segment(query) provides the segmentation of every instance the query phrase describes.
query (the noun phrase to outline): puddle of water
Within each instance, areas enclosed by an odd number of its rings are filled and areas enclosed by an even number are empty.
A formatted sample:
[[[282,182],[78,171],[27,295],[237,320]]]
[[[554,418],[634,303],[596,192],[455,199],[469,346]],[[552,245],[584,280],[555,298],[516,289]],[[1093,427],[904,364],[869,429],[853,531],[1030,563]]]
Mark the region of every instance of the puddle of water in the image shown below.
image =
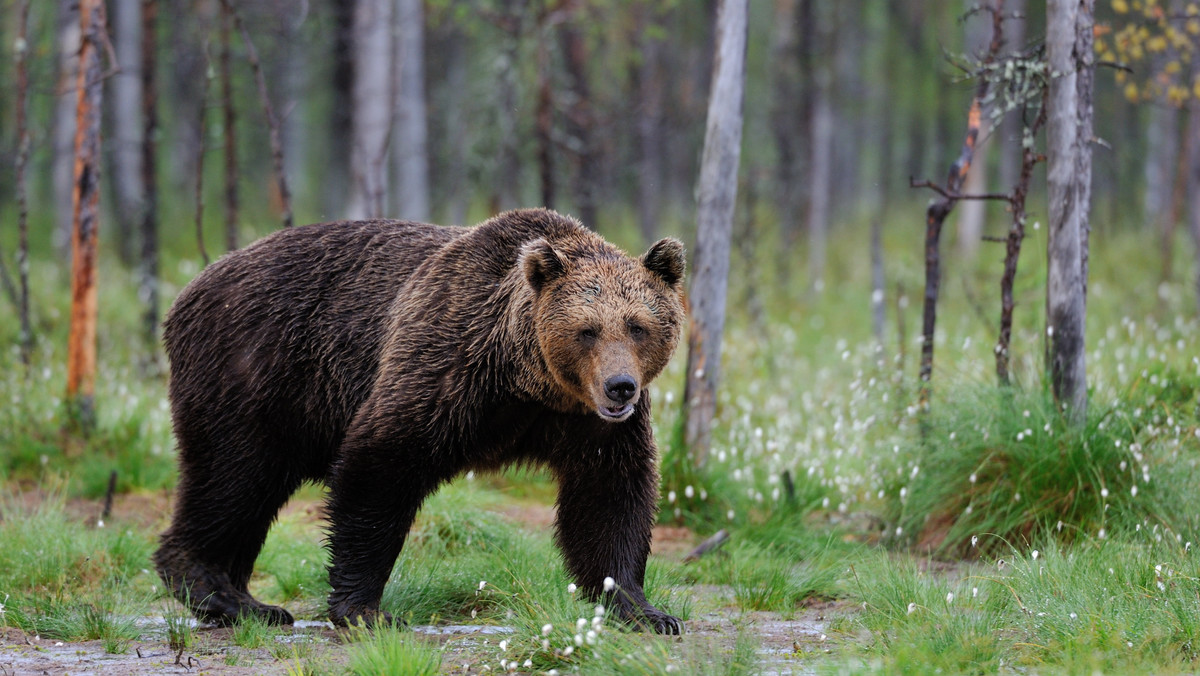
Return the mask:
[[[515,633],[515,629],[511,627],[491,625],[444,625],[440,626],[430,625],[419,625],[410,627],[414,633],[430,635],[490,635]]]

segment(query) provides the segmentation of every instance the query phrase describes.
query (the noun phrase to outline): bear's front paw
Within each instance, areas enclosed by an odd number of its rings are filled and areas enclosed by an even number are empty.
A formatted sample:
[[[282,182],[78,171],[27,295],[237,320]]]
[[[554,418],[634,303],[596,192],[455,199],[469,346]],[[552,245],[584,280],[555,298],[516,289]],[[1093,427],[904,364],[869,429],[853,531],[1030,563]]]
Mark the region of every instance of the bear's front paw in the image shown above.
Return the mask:
[[[683,621],[651,606],[639,608],[623,604],[619,604],[616,609],[618,617],[636,630],[641,631],[652,630],[657,633],[668,635],[682,635]]]
[[[390,625],[400,627],[405,626],[404,622],[396,619],[390,614],[375,608],[356,606],[357,607],[334,608],[330,610],[330,620],[335,626],[373,628]]]

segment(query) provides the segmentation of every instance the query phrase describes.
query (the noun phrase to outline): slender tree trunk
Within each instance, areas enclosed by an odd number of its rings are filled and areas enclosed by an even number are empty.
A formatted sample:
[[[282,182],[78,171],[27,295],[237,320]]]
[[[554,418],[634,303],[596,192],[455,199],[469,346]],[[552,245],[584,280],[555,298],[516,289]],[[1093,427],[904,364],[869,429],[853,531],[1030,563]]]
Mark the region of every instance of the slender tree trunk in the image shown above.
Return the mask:
[[[349,201],[346,197],[354,184],[354,173],[351,163],[352,149],[354,142],[354,111],[353,84],[355,80],[355,52],[354,21],[356,0],[331,0],[333,19],[330,56],[332,61],[330,86],[332,90],[328,140],[326,147],[328,162],[322,164],[323,203],[327,212],[333,214],[347,213]]]
[[[382,217],[387,209],[387,176],[389,136],[392,123],[393,81],[391,76],[393,51],[391,38],[392,18],[392,0],[356,0],[354,33],[355,43],[354,118],[351,154],[351,172],[353,183],[347,217],[353,219]]]
[[[74,149],[77,100],[77,87],[80,47],[79,0],[57,0],[57,29],[58,71],[52,148],[53,152],[52,169],[53,191],[56,222],[54,241],[57,249],[65,256],[70,250],[73,224],[72,199],[74,188]]]
[[[396,217],[426,222],[430,217],[429,163],[427,147],[428,127],[426,115],[426,97],[424,71],[425,20],[422,0],[396,0],[396,15],[397,33],[395,49],[396,68],[399,77],[393,133],[393,142],[396,161],[394,187]]]
[[[689,296],[692,320],[688,338],[688,355],[685,400],[685,443],[694,462],[701,467],[705,463],[711,443],[711,428],[715,414],[730,255],[730,241],[736,198],[741,139],[747,28],[747,0],[720,0],[717,15],[713,73],[704,147],[697,193],[697,214],[698,226],[693,277]]]
[[[1095,0],[1079,0],[1075,31],[1075,58],[1078,70],[1076,81],[1078,131],[1076,136],[1075,175],[1076,206],[1079,211],[1081,274],[1084,307],[1086,307],[1089,274],[1090,236],[1090,214],[1092,183],[1092,146],[1094,138],[1094,112],[1093,108],[1095,59],[1094,40],[1094,10]],[[1081,362],[1078,368],[1083,371],[1084,346],[1080,344]],[[1086,398],[1086,382],[1083,387]]]
[[[563,25],[560,35],[565,58],[571,102],[566,111],[566,130],[576,163],[573,186],[575,207],[582,222],[592,229],[597,229],[599,216],[596,202],[597,178],[599,162],[595,152],[593,136],[594,119],[591,89],[587,74],[588,53],[582,32],[572,21]]]
[[[650,8],[644,8],[647,15],[642,19],[647,25],[640,31],[639,46],[641,59],[636,69],[638,100],[636,111],[637,118],[638,206],[639,224],[643,240],[647,245],[658,239],[660,229],[659,222],[662,211],[662,195],[665,185],[663,162],[666,154],[666,147],[663,136],[663,90],[664,86],[661,61],[662,43],[649,34],[649,27],[662,23]]]
[[[824,290],[825,280],[826,257],[832,186],[832,140],[834,128],[830,75],[824,67],[817,67],[816,72],[817,80],[813,88],[813,107],[811,119],[809,167],[808,181],[809,193],[807,217],[810,288],[818,293]]]
[[[554,165],[553,130],[553,121],[554,107],[552,95],[549,48],[545,37],[538,40],[537,49],[537,83],[538,87],[535,132],[540,183],[541,205],[547,208],[555,209],[556,193],[556,177]]]
[[[1146,227],[1155,231],[1159,235],[1162,267],[1160,272],[1161,282],[1169,281],[1171,277],[1171,255],[1175,226],[1172,206],[1176,171],[1179,157],[1179,109],[1162,101],[1150,105],[1146,135],[1148,147],[1144,160],[1144,180],[1143,219]]]
[[[233,9],[228,3],[223,2],[221,7],[220,26],[219,30],[221,47],[219,62],[221,81],[224,140],[224,179],[225,233],[226,251],[232,251],[238,249],[239,206],[236,114],[233,95],[231,34],[233,30]]]
[[[1189,108],[1187,134],[1188,169],[1187,177],[1188,211],[1189,230],[1196,250],[1195,281],[1195,299],[1197,311],[1200,314],[1200,99],[1194,97],[1189,100]],[[1193,51],[1192,60],[1192,70],[1194,77],[1200,75],[1200,51]]]
[[[873,335],[876,342],[875,348],[878,362],[882,365],[884,360],[885,330],[885,287],[886,283],[882,242],[882,221],[880,216],[872,217],[870,239],[872,284],[871,304],[872,324]]]
[[[989,80],[981,77],[968,112],[967,132],[959,156],[949,169],[945,189],[941,191],[942,198],[930,204],[926,211],[925,256],[926,278],[923,308],[922,345],[919,373],[920,382],[919,403],[922,413],[927,412],[930,405],[936,319],[941,277],[940,256],[940,237],[944,222],[960,198],[962,187],[973,161],[982,123],[982,105],[989,97]],[[992,39],[984,63],[989,64],[995,61],[1003,40],[1003,23],[1000,19],[1003,11],[1003,0],[994,0]]]
[[[493,212],[514,208],[520,204],[520,172],[521,164],[518,149],[519,134],[517,114],[519,102],[525,101],[519,74],[519,46],[524,34],[523,18],[526,10],[526,0],[501,0],[502,18],[509,25],[505,26],[501,56],[495,62],[498,93],[498,104],[494,109],[496,129],[499,140],[495,165],[496,174],[494,178],[495,186],[490,207]]]
[[[158,177],[157,144],[158,140],[157,31],[158,0],[142,0],[142,43],[141,48],[142,106],[142,119],[144,126],[141,143],[144,196],[141,223],[141,251],[139,271],[139,297],[144,305],[143,318],[143,332],[148,352],[147,365],[158,365],[157,351],[160,310],[158,232]]]
[[[113,34],[115,51],[119,69],[109,81],[112,88],[109,103],[112,137],[111,151],[108,155],[112,170],[112,185],[114,189],[117,249],[123,263],[132,266],[135,262],[137,223],[141,213],[144,188],[142,181],[140,138],[142,130],[140,122],[142,80],[140,75],[141,25],[140,0],[116,0],[109,5],[114,9]]]
[[[1020,179],[1023,161],[1022,141],[1024,124],[1017,111],[1010,111],[1003,116],[994,134],[997,141],[997,152],[999,156],[999,184],[1001,190],[1011,190]],[[1005,7],[1010,18],[1005,21],[1006,53],[1020,53],[1024,47],[1027,20],[1025,10],[1026,0],[1006,0]]]
[[[100,124],[102,97],[101,51],[106,39],[105,9],[102,0],[80,0],[80,46],[75,146],[75,186],[73,197],[74,226],[72,232],[72,295],[68,352],[66,400],[76,423],[87,433],[94,425],[94,391],[96,367],[96,330],[97,308],[96,261],[99,222],[100,152]]]
[[[466,97],[467,79],[467,57],[464,45],[465,38],[455,30],[446,41],[447,77],[445,82],[446,94],[445,118],[448,141],[448,162],[438,183],[442,188],[447,205],[447,223],[460,224],[465,222],[469,203],[467,170],[468,152],[467,147],[468,133],[464,102]]]
[[[980,244],[984,234],[988,203],[981,200],[968,200],[960,206],[957,221],[957,249],[960,258],[968,264],[977,258]],[[990,133],[991,105],[984,105],[979,134],[979,144],[975,152],[977,160],[972,162],[964,184],[964,192],[968,194],[979,194],[987,192],[988,178],[988,167],[985,158]],[[982,59],[989,46],[991,30],[993,23],[991,13],[979,11],[970,15],[965,22],[967,52],[973,58]],[[965,0],[967,11],[977,4],[974,0]]]
[[[203,266],[207,267],[210,261],[205,244],[203,230],[203,215],[205,206],[204,185],[204,169],[206,150],[208,97],[212,79],[207,73],[202,82],[202,87],[200,95],[197,129],[198,135],[198,151],[196,155],[196,165],[193,177],[195,209],[194,214],[194,226],[198,250],[201,256]]]
[[[1047,101],[1047,168],[1049,220],[1047,300],[1047,349],[1048,367],[1054,396],[1072,419],[1081,420],[1086,410],[1086,384],[1084,340],[1085,298],[1083,251],[1085,225],[1077,179],[1080,126],[1079,117],[1078,64],[1075,53],[1076,26],[1079,0],[1047,0],[1047,61],[1052,74]]]
[[[1019,144],[1022,150],[1022,163],[1021,172],[1012,190],[1010,199],[1011,221],[1006,243],[1006,252],[1004,270],[1001,280],[1001,312],[998,342],[994,351],[997,376],[1000,383],[1006,386],[1011,383],[1010,365],[1011,361],[1011,332],[1015,303],[1013,291],[1021,249],[1025,235],[1026,211],[1026,201],[1034,167],[1040,159],[1034,148],[1034,140],[1046,120],[1046,107],[1043,99],[1035,120],[1023,133],[1023,141]]]
[[[277,195],[281,212],[282,227],[293,226],[293,213],[290,188],[288,183],[282,138],[281,126],[272,103],[261,62],[249,32],[232,4],[233,0],[221,0],[232,14],[234,26],[240,33],[248,62],[253,73],[259,100],[268,129],[268,136],[272,159],[272,164],[276,180]]]
[[[19,284],[18,312],[20,319],[20,353],[27,380],[31,375],[33,343],[29,296],[27,169],[30,151],[30,140],[28,126],[28,32],[30,0],[21,0],[18,10],[18,28],[17,47],[15,51],[17,76],[16,109],[17,149],[15,168],[18,215],[18,234],[17,265]]]

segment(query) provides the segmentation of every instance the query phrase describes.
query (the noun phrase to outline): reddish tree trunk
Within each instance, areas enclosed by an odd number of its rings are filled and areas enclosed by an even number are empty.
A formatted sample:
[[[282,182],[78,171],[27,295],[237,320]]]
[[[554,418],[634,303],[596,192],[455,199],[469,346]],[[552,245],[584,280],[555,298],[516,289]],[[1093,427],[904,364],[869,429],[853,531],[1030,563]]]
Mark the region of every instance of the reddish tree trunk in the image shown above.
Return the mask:
[[[100,50],[105,38],[105,9],[102,0],[80,0],[81,44],[77,102],[73,202],[72,257],[72,295],[70,321],[66,399],[77,422],[87,431],[94,425],[94,392],[96,365],[96,331],[97,307],[96,262],[99,220],[100,154],[100,125],[102,94],[102,79]]]

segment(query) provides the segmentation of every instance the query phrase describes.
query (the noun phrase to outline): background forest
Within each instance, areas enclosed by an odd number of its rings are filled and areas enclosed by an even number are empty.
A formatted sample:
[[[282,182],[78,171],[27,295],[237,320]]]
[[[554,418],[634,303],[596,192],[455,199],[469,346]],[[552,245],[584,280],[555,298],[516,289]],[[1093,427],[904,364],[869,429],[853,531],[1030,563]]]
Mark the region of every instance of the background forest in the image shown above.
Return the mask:
[[[159,324],[173,297],[211,260],[282,226],[351,218],[386,217],[471,225],[509,207],[548,206],[571,214],[632,253],[669,234],[698,251],[697,198],[721,1],[705,0],[0,0],[0,563],[0,663],[22,667],[35,637],[79,643],[78,652],[150,655],[154,670],[176,665],[297,673],[476,673],[484,669],[602,673],[793,673],[1192,672],[1200,658],[1200,569],[1190,552],[1200,533],[1200,1],[1102,0],[1095,4],[1095,73],[1086,334],[1087,410],[1064,419],[1047,368],[1047,134],[1037,123],[1047,82],[1047,1],[1003,1],[1003,39],[992,48],[995,4],[960,0],[748,0],[740,153],[729,260],[729,305],[710,446],[698,453],[685,431],[686,341],[652,391],[662,463],[662,515],[647,585],[655,603],[689,622],[682,644],[620,632],[573,595],[546,533],[555,487],[534,470],[458,480],[426,506],[383,600],[420,633],[291,636],[262,626],[196,630],[147,569],[176,482]],[[319,487],[308,487],[272,532],[251,589],[310,621],[325,617]],[[946,195],[912,183],[942,183],[962,149],[981,76],[994,85],[982,103],[973,161],[958,194],[1027,195],[1018,268],[1011,200],[957,200],[942,239],[938,322],[923,339],[927,207]],[[81,223],[97,239],[95,375],[78,382],[71,330],[73,245]],[[997,376],[1006,254],[1013,266],[1006,374]],[[505,626],[506,640],[448,641],[439,626]],[[714,533],[724,545],[692,562],[682,555]],[[938,346],[930,381],[917,378],[923,346]],[[108,15],[89,42],[80,8]],[[95,165],[76,163],[91,138]]]

